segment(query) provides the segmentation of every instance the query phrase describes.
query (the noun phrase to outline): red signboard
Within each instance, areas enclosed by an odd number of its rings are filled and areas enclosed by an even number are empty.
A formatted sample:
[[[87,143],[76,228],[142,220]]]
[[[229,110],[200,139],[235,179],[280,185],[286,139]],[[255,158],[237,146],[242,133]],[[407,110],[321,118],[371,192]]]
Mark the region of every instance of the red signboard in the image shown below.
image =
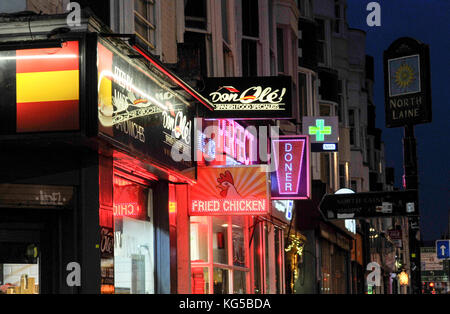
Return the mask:
[[[296,136],[282,136],[272,140],[272,150],[275,161],[276,171],[272,172],[271,179],[272,190],[271,188],[272,199],[306,199],[310,197],[310,179],[309,156],[309,137],[304,135]]]
[[[189,215],[263,215],[268,214],[270,209],[267,170],[266,166],[238,166],[236,167],[200,167],[198,170],[198,182],[193,186],[190,198]]]

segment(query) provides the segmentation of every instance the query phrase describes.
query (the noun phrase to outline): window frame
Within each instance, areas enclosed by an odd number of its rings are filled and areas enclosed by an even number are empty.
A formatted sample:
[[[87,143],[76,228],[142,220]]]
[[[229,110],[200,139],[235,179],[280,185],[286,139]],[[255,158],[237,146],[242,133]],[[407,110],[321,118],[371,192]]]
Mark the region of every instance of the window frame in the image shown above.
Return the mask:
[[[249,219],[245,216],[243,216],[243,231],[245,255],[245,267],[239,266],[235,266],[233,263],[233,239],[232,228],[233,230],[232,216],[218,216],[227,220],[227,264],[214,262],[213,247],[213,239],[214,235],[213,228],[213,218],[216,216],[205,216],[208,225],[207,227],[208,233],[207,237],[208,249],[208,260],[205,262],[193,262],[191,259],[191,267],[200,267],[208,269],[208,279],[209,285],[207,294],[214,294],[214,269],[224,269],[229,272],[228,291],[231,294],[234,290],[234,271],[241,271],[246,274],[245,283],[246,294],[251,294],[251,277],[252,270],[250,260],[249,233]]]
[[[322,48],[324,60],[322,61],[318,60],[318,64],[319,66],[328,67],[332,66],[331,61],[331,41],[330,20],[326,18],[318,16],[315,20],[318,26],[321,25],[319,21],[323,22],[323,39],[318,36],[317,37],[317,42],[320,49],[320,44],[322,44]]]
[[[137,36],[139,40],[146,44],[148,50],[158,55],[160,54],[160,41],[158,31],[159,18],[160,6],[159,2],[154,0],[134,0],[133,3],[133,26],[135,35]],[[147,34],[147,38],[142,34],[138,33],[136,26],[137,21],[143,24],[146,28]],[[145,16],[141,14],[144,12],[139,12],[136,6],[136,1],[142,2],[146,9]],[[153,12],[153,21],[148,19],[151,12]],[[152,43],[152,38],[149,37],[153,37],[154,41]],[[150,7],[150,6],[153,6],[152,11]]]

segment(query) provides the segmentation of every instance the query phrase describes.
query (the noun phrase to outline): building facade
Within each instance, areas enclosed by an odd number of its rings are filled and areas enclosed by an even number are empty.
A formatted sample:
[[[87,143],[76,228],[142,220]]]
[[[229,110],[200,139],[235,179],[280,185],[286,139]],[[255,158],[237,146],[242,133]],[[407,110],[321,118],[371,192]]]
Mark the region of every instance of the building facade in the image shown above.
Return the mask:
[[[47,130],[20,129],[16,114],[9,114],[12,120],[2,132],[2,142],[11,146],[10,153],[1,157],[16,162],[11,166],[5,161],[1,174],[5,196],[28,187],[32,193],[61,193],[71,202],[32,204],[47,213],[44,220],[28,214],[19,197],[9,205],[19,207],[2,228],[26,227],[28,240],[35,233],[44,239],[52,238],[54,242],[24,243],[42,251],[42,258],[52,252],[51,264],[57,274],[44,267],[37,276],[34,270],[22,278],[39,277],[39,291],[57,293],[245,293],[254,294],[307,293],[398,293],[399,287],[393,275],[399,270],[401,260],[408,270],[408,244],[384,236],[388,230],[402,230],[403,240],[407,239],[407,222],[399,218],[385,220],[328,221],[319,213],[318,206],[323,196],[347,187],[358,193],[394,189],[388,177],[380,131],[375,125],[373,94],[374,74],[373,58],[365,55],[365,32],[347,27],[345,0],[240,0],[146,1],[142,0],[78,1],[82,10],[80,25],[67,28],[68,0],[26,0],[0,6],[0,11],[5,13],[0,24],[1,43],[16,43],[14,66],[26,70],[17,56],[27,49],[16,42],[52,39],[69,42],[81,61],[65,71],[78,71],[78,91],[71,91],[79,119],[71,119],[70,133],[45,135],[43,142],[39,132],[61,132],[60,125]],[[239,138],[242,129],[278,126],[281,136],[307,136],[309,142],[315,137],[305,131],[305,118],[336,119],[339,142],[314,144],[322,149],[308,153],[307,171],[310,175],[310,193],[303,199],[279,200],[270,195],[264,215],[196,215],[192,209],[192,198],[197,195],[201,172],[230,167],[259,167],[268,160],[246,161],[249,143],[257,142],[260,136]],[[207,118],[212,105],[203,92],[213,78],[241,78],[245,79],[283,77],[289,79],[291,115],[289,119],[266,116],[256,119],[236,115],[225,118]],[[366,281],[366,264],[377,261],[383,268],[383,286],[369,291]],[[65,283],[66,264],[76,262],[82,267],[81,286],[68,287]],[[28,164],[22,155],[22,148],[7,140],[29,136],[33,162]],[[210,153],[224,156],[220,163],[210,163],[202,158]],[[150,118],[143,118],[148,99],[156,106]],[[17,282],[20,278],[2,276],[2,284]],[[207,126],[215,126],[218,131],[212,136],[205,135]],[[182,152],[178,162],[173,159],[173,145]],[[12,272],[14,262],[4,260],[2,267]],[[184,158],[187,152],[204,156],[196,160]],[[56,72],[61,65],[50,64],[46,72]],[[130,99],[135,110],[132,117],[125,99]],[[222,172],[218,182],[222,186],[227,172]],[[21,103],[12,99],[5,106]],[[29,265],[36,265],[36,257],[32,257]],[[197,130],[194,120],[204,126]]]

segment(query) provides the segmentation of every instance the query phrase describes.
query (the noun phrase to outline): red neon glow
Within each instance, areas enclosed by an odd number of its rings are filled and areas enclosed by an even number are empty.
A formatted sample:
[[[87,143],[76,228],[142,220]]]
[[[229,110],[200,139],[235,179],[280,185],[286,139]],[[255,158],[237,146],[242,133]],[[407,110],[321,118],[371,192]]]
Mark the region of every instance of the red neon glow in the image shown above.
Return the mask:
[[[151,161],[150,165],[155,168],[168,174],[171,179],[170,180],[175,182],[174,178],[178,178],[179,180],[187,182],[191,184],[195,183],[196,181],[188,177],[181,175],[176,172],[169,169],[165,167],[163,167]],[[131,172],[136,173],[136,170],[139,174],[139,175],[150,180],[154,180],[157,181],[158,179],[156,176],[147,171],[143,172],[139,171],[137,167],[128,167],[122,163],[121,162],[120,167]],[[114,158],[127,160],[129,157],[125,154],[119,151],[115,151],[114,154]]]
[[[120,177],[116,176],[114,176],[114,185],[121,186],[126,186],[132,184],[131,182]]]
[[[133,202],[131,203],[123,203],[115,204],[113,205],[114,211],[114,216],[139,216],[141,211],[140,207],[137,203]]]
[[[191,88],[166,70],[161,66],[154,60],[148,56],[145,52],[135,45],[133,45],[133,48],[143,56],[162,72],[165,74],[181,87],[192,96],[209,109],[213,111],[213,107],[206,102],[204,101],[206,100],[201,99],[199,95],[192,91]]]
[[[114,176],[113,183],[114,181],[113,202],[113,217],[129,217],[137,219],[144,218],[146,214],[147,203],[148,195],[148,190],[144,187],[136,183],[124,178],[118,176]]]
[[[254,166],[240,166],[238,167],[202,167],[198,169],[198,183],[192,187],[192,191],[190,201],[190,215],[262,215],[267,214],[270,207],[268,199],[269,195],[266,169]]]

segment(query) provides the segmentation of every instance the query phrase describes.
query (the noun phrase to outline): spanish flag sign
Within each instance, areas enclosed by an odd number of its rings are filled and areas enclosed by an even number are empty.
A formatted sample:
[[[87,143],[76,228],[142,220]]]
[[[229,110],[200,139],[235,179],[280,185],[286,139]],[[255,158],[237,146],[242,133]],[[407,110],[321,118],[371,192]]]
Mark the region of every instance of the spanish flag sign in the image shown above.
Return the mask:
[[[0,89],[4,96],[0,100],[3,117],[8,123],[0,128],[0,134],[64,131],[79,130],[79,45],[78,41],[69,41],[63,43],[61,48],[28,49],[0,52],[0,67],[3,74],[0,80]]]

